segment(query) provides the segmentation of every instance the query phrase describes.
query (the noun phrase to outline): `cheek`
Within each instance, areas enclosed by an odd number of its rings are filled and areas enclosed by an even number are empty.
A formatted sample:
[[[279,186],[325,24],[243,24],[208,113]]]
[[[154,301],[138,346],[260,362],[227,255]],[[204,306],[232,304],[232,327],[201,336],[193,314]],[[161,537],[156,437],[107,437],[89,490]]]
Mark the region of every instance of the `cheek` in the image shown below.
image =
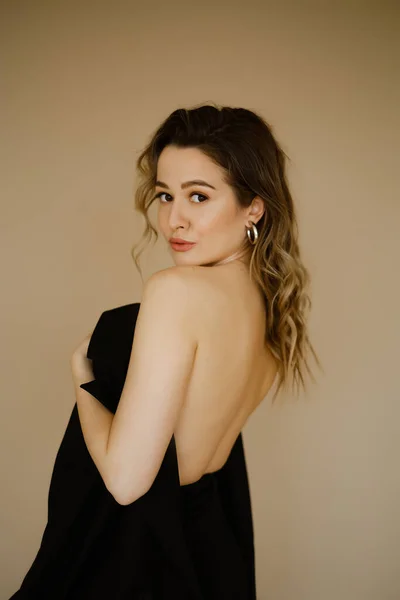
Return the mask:
[[[158,209],[157,216],[157,223],[158,227],[160,230],[165,231],[167,227],[167,221],[168,219],[166,214],[165,211]]]
[[[220,234],[226,229],[229,228],[232,223],[231,215],[220,211],[216,212],[207,214],[201,216],[197,221],[196,225],[196,229],[201,232],[207,234],[211,234],[215,233]]]

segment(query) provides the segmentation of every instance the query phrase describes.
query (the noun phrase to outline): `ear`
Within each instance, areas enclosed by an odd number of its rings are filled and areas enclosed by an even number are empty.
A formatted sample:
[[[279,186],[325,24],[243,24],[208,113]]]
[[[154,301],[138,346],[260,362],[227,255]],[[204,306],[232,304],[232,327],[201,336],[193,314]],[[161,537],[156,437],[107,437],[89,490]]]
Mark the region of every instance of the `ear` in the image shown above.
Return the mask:
[[[247,213],[248,218],[256,224],[261,218],[266,210],[265,202],[260,196],[255,196],[252,201]]]

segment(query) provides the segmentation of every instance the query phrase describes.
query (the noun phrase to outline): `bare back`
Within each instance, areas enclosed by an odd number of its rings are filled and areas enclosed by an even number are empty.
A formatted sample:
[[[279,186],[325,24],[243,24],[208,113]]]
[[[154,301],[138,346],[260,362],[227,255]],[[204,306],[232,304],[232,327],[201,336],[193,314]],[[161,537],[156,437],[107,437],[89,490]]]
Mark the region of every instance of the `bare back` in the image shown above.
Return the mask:
[[[195,267],[187,271],[193,291],[193,321],[198,343],[196,356],[185,402],[174,434],[176,442],[181,486],[195,482],[204,474],[216,471],[223,467],[235,441],[249,417],[265,397],[274,382],[277,371],[277,361],[265,345],[264,336],[266,317],[263,298],[256,284],[250,282],[249,274],[245,267],[233,263],[209,267]]]

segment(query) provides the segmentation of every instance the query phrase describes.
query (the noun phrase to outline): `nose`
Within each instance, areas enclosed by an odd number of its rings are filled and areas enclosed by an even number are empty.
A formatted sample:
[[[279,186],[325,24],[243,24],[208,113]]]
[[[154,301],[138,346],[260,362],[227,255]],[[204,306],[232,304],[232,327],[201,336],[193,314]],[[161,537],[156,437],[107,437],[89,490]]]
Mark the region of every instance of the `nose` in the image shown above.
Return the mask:
[[[184,200],[180,201],[176,199],[169,204],[168,208],[169,212],[168,217],[168,223],[171,230],[174,231],[180,228],[187,228],[188,224],[188,213],[187,208],[185,205]]]

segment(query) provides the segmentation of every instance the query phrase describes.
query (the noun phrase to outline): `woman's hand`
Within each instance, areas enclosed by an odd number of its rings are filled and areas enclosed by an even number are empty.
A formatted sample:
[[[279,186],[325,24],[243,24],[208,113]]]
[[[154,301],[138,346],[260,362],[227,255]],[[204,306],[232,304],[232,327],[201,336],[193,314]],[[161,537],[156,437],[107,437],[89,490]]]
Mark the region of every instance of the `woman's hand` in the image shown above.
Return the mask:
[[[72,373],[74,380],[78,380],[82,383],[82,380],[88,381],[94,377],[92,366],[92,361],[87,358],[87,352],[90,340],[93,332],[91,332],[85,337],[72,354],[70,362],[71,366]]]

